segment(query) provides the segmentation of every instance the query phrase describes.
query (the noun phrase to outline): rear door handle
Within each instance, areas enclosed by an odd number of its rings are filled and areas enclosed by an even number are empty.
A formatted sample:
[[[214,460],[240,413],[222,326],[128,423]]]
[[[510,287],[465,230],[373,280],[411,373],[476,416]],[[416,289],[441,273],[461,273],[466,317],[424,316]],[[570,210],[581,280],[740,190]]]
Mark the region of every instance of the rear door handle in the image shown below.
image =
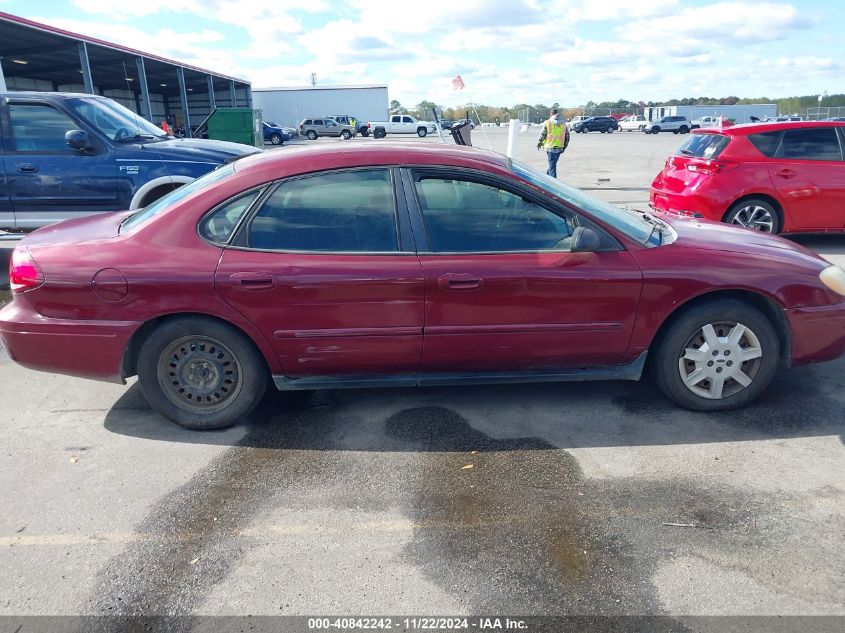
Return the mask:
[[[270,274],[257,272],[241,272],[232,274],[229,278],[230,283],[237,289],[249,291],[265,290],[274,287],[275,283],[274,277]]]
[[[17,171],[23,173],[33,173],[38,172],[39,169],[37,165],[30,163],[19,163],[17,166]]]
[[[480,288],[482,282],[480,277],[471,273],[449,273],[438,276],[438,286],[447,290],[474,290]]]
[[[782,169],[776,172],[777,176],[788,179],[797,176],[796,172],[790,169]]]

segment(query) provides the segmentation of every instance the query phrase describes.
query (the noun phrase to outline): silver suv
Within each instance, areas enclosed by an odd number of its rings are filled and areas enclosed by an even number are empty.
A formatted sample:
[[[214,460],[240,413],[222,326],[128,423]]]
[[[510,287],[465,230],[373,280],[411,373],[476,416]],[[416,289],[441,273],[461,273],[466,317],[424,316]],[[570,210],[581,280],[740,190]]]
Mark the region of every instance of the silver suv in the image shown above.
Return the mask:
[[[688,118],[684,116],[664,116],[656,121],[648,123],[644,126],[643,131],[648,134],[657,134],[661,132],[666,132],[671,131],[676,134],[680,133],[685,134],[689,132],[692,128],[692,124]]]
[[[341,137],[345,139],[349,139],[356,135],[354,127],[348,124],[343,124],[332,118],[328,117],[322,117],[318,118],[308,118],[303,120],[299,126],[301,136],[306,136],[309,140],[314,140],[321,136]]]

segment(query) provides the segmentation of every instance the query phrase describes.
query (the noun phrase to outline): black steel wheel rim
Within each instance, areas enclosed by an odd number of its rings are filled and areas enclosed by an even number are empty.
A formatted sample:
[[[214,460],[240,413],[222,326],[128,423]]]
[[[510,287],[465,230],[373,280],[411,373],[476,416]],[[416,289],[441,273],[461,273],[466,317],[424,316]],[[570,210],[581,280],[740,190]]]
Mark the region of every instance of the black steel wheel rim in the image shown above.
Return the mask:
[[[226,408],[242,390],[243,372],[240,362],[234,353],[220,341],[211,337],[193,335],[180,338],[173,342],[164,349],[159,357],[158,368],[159,383],[166,397],[177,406],[195,413],[213,413]]]

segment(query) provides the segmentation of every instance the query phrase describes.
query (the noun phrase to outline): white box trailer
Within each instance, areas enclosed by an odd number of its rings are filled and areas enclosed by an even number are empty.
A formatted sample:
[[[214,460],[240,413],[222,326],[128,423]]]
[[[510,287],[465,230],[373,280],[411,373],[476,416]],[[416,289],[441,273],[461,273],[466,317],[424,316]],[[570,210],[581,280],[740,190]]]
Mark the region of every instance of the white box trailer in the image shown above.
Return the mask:
[[[351,115],[363,122],[371,120],[384,120],[388,114],[388,90],[386,85],[361,85],[359,86],[317,86],[281,88],[257,88],[252,91],[254,107],[261,110],[264,121],[288,127],[297,127],[303,119],[331,115]]]
[[[717,117],[721,116],[735,123],[752,123],[752,116],[762,120],[768,117],[777,116],[777,104],[758,104],[724,105],[686,105],[645,107],[645,116],[650,121],[655,121],[664,116],[684,116],[693,121],[708,116]]]

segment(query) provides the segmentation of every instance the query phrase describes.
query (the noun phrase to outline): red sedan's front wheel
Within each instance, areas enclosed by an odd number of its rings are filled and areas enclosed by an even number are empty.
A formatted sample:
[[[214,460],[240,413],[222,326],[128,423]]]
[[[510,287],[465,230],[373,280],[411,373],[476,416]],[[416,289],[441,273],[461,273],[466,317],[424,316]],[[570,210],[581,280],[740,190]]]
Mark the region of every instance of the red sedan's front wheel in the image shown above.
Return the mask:
[[[776,332],[770,321],[753,306],[734,300],[717,300],[710,304],[692,308],[673,322],[657,343],[653,364],[656,383],[672,401],[686,408],[704,411],[717,411],[741,407],[756,399],[766,388],[775,374],[779,361],[779,344]]]
[[[142,391],[153,408],[170,420],[191,429],[217,429],[232,425],[250,413],[264,395],[267,385],[267,370],[262,358],[253,345],[241,332],[215,320],[196,317],[186,317],[168,321],[152,332],[142,345],[138,359],[138,375]]]

